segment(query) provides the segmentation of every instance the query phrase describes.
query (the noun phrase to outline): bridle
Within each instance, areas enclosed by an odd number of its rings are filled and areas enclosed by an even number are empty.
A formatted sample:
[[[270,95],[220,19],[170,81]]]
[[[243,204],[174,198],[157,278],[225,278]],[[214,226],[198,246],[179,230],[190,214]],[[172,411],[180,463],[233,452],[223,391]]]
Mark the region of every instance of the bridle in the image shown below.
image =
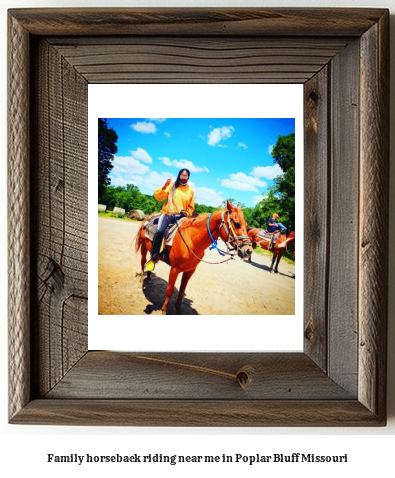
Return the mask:
[[[235,258],[238,253],[239,247],[243,247],[245,245],[251,245],[251,242],[248,236],[238,236],[235,231],[231,223],[229,211],[222,211],[221,216],[221,223],[219,227],[219,235],[220,237],[222,227],[223,228],[228,239],[229,240],[225,242],[229,251],[221,251],[218,247],[217,241],[213,237],[209,225],[211,217],[213,213],[210,213],[207,220],[207,229],[212,243],[209,247],[209,250],[216,249],[221,256],[229,255],[229,258],[219,262],[212,262],[206,261],[195,254],[193,250],[189,247],[182,234],[177,221],[176,222],[177,227],[180,235],[184,243],[189,251],[200,261],[209,264],[220,264],[228,261]],[[229,249],[228,241],[234,247]],[[227,214],[227,218],[225,221],[224,215]],[[241,244],[238,240],[242,239]],[[228,224],[228,228],[226,227]],[[231,232],[230,234],[229,229]]]
[[[228,254],[230,250],[236,250],[236,254],[238,253],[239,247],[242,247],[246,245],[251,245],[251,242],[248,236],[238,236],[232,224],[230,216],[230,212],[227,210],[221,212],[221,223],[219,227],[219,238],[221,235],[221,229],[223,229],[226,235],[227,239],[225,242],[228,248]],[[213,237],[209,227],[210,219],[213,213],[211,213],[207,220],[207,229],[212,243],[209,248],[210,250],[214,248],[220,253],[221,256],[227,254],[218,248],[217,241]],[[229,248],[228,243],[232,246],[232,249]],[[225,221],[225,215],[227,216]]]

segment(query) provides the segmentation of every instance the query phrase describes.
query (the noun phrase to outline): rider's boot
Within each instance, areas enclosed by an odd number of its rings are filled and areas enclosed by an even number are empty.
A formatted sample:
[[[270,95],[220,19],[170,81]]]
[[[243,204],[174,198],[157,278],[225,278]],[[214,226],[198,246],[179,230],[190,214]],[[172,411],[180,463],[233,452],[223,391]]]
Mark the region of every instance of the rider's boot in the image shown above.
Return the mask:
[[[145,264],[146,269],[149,271],[153,271],[155,267],[155,265],[159,258],[159,253],[160,247],[162,242],[163,234],[156,232],[152,242],[151,256],[149,261]]]

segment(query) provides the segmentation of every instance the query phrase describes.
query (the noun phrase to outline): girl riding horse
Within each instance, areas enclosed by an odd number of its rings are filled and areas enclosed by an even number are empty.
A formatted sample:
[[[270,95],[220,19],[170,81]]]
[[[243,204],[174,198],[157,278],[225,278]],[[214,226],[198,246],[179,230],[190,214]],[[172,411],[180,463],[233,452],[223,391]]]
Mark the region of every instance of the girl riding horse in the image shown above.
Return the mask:
[[[247,234],[247,227],[241,207],[234,207],[227,201],[227,209],[208,214],[201,214],[196,217],[184,221],[179,226],[177,233],[174,237],[172,246],[166,246],[169,255],[170,271],[165,301],[162,307],[162,314],[167,314],[167,305],[174,291],[176,281],[179,274],[183,273],[176,305],[176,311],[180,315],[182,300],[189,280],[204,257],[205,251],[208,247],[217,247],[217,242],[219,238],[230,246],[234,256],[244,259],[248,259],[252,252],[251,242]],[[141,249],[141,286],[144,278],[144,268],[147,252],[152,248],[152,243],[146,236],[145,224],[142,224],[137,234],[136,241],[136,253]],[[148,270],[148,280],[152,272]]]
[[[169,225],[173,224],[183,217],[191,216],[194,210],[194,190],[187,184],[190,176],[189,169],[183,169],[179,171],[176,181],[171,185],[171,179],[168,179],[162,188],[158,188],[154,193],[155,198],[159,201],[166,199],[169,200],[162,206],[161,215],[159,219],[158,228],[152,242],[151,259],[145,264],[148,271],[154,270],[155,265],[159,258],[159,254],[164,234]]]

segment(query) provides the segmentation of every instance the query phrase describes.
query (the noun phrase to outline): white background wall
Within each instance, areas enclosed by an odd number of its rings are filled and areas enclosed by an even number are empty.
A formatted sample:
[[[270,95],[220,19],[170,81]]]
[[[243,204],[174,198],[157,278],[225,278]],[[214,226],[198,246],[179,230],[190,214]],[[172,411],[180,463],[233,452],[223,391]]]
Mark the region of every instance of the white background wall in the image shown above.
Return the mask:
[[[0,431],[2,437],[0,451],[0,475],[5,476],[39,475],[43,477],[84,476],[107,476],[111,473],[118,477],[159,473],[166,476],[198,476],[202,474],[241,473],[251,476],[284,476],[298,471],[306,476],[323,477],[339,474],[359,473],[363,477],[371,476],[381,470],[387,469],[386,476],[393,471],[393,451],[395,443],[395,328],[394,321],[395,301],[394,294],[390,292],[389,316],[388,425],[384,428],[321,428],[243,429],[107,428],[12,426],[7,424],[7,257],[7,244],[5,228],[7,214],[6,177],[7,139],[6,124],[7,84],[6,79],[7,9],[21,7],[104,7],[141,6],[149,7],[170,6],[263,7],[267,6],[314,7],[385,7],[391,10],[391,75],[394,82],[395,54],[395,0],[371,1],[364,0],[343,2],[339,0],[334,1],[316,0],[302,2],[286,1],[275,2],[255,1],[244,2],[235,0],[156,1],[68,1],[4,0],[1,5],[0,32],[0,65],[1,69],[0,84],[1,103],[0,136],[0,203],[2,207],[1,219],[0,248]],[[223,465],[154,465],[142,467],[138,465],[101,465],[47,464],[47,454],[68,455],[72,453],[97,455],[114,454],[151,453],[200,455],[209,454],[216,455],[242,453],[247,455],[280,453],[289,454],[295,452],[325,454],[348,454],[348,464],[305,464],[251,465],[241,464]],[[394,140],[391,138],[391,219],[395,212]],[[394,289],[394,254],[390,258],[390,291]],[[394,92],[391,91],[391,124],[394,124],[395,105]],[[390,231],[390,243],[394,244],[395,228],[393,219]]]

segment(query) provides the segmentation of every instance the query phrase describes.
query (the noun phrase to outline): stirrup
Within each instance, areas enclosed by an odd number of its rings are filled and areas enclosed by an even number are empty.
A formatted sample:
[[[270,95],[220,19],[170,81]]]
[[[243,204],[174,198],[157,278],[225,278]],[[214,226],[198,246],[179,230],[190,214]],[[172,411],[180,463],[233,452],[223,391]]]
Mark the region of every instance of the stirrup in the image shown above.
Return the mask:
[[[154,260],[150,259],[150,260],[146,262],[145,267],[147,271],[152,271],[156,268],[155,267],[156,262]]]

